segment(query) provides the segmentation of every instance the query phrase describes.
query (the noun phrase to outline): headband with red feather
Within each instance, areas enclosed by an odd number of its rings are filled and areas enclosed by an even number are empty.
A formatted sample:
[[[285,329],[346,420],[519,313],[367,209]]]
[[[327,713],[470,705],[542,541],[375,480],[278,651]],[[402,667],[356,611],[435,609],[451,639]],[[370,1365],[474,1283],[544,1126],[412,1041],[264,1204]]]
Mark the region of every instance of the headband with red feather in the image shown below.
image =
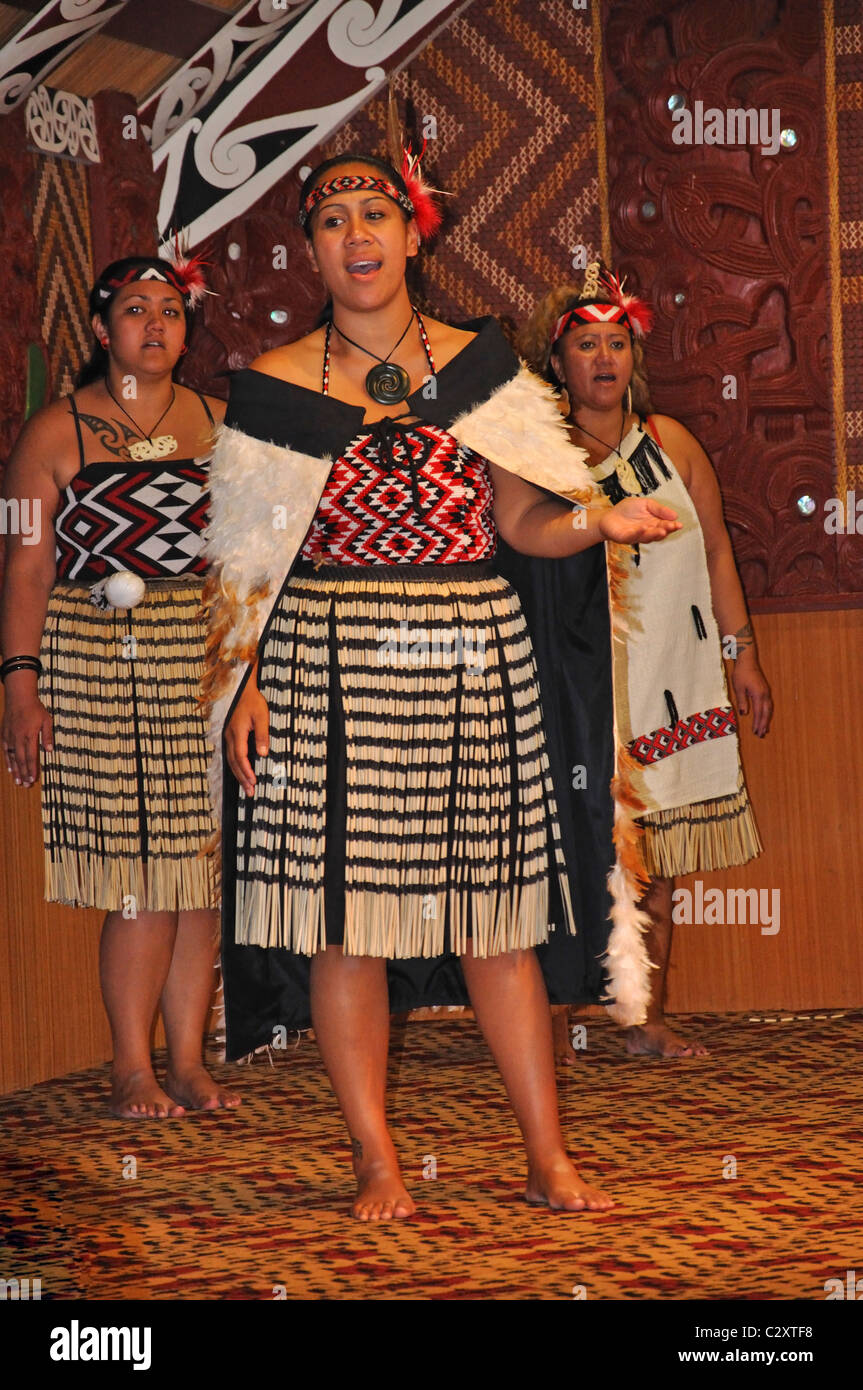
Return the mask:
[[[308,192],[299,211],[298,221],[308,236],[311,214],[320,202],[334,194],[367,190],[383,194],[401,207],[406,216],[415,220],[421,241],[433,236],[441,224],[442,215],[436,201],[440,193],[425,182],[420,165],[426,146],[425,140],[419,155],[414,155],[409,147],[402,149],[401,176],[406,192],[377,172],[370,174],[337,174],[317,185]],[[344,162],[363,164],[363,155],[346,155]]]
[[[425,153],[427,142],[424,138],[422,149],[418,155],[413,155],[410,145],[404,148],[401,173],[414,209],[413,214],[421,240],[425,241],[433,236],[439,229],[442,219],[442,213],[436,199],[442,195],[442,191],[432,188],[424,179],[421,168],[421,161]]]
[[[135,258],[137,262],[123,276],[97,280],[95,290],[101,308],[107,308],[119,290],[134,282],[153,280],[171,285],[183,297],[186,309],[195,308],[206,294],[214,293],[207,288],[202,267],[208,263],[199,256],[190,257],[181,247],[179,240],[176,236],[173,243],[163,242],[156,256]]]
[[[175,233],[172,243],[166,240],[159,248],[160,256],[173,266],[181,291],[194,310],[206,295],[215,293],[207,287],[203,267],[210,264],[200,255],[190,256],[187,249],[181,242],[179,235]]]
[[[619,279],[610,271],[595,264],[589,267],[585,279],[586,295],[558,318],[551,332],[551,349],[573,323],[579,326],[606,323],[619,323],[630,330],[635,338],[643,338],[651,330],[654,314],[645,300],[624,291],[624,279]]]

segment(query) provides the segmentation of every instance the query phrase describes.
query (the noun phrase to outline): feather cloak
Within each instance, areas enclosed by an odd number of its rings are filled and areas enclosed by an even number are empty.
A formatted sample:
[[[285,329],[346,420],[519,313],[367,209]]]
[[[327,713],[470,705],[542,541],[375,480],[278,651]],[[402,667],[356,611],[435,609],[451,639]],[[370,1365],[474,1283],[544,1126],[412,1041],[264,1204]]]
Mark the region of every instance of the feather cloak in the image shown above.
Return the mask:
[[[268,1042],[284,1015],[280,1001],[286,989],[307,987],[308,961],[281,950],[236,945],[233,941],[231,865],[238,787],[232,775],[222,776],[223,732],[313,518],[333,461],[362,430],[364,410],[248,369],[236,374],[210,469],[211,510],[204,543],[211,567],[204,596],[210,626],[202,694],[213,752],[209,783],[214,812],[223,829],[223,965],[225,973],[229,1056],[239,1057]],[[550,388],[518,361],[493,319],[464,324],[478,335],[435,376],[433,394],[425,386],[404,404],[418,419],[443,426],[463,445],[544,490],[577,505],[608,505],[586,468],[584,452],[573,447]],[[629,787],[628,760],[615,735],[612,786],[592,790],[607,802],[614,847],[598,848],[591,863],[567,864],[571,878],[591,873],[607,880],[611,901],[610,924],[592,921],[574,953],[574,938],[557,931],[539,952],[552,1002],[592,1002],[601,996],[613,1001],[611,1012],[622,1023],[642,1022],[647,1003],[649,963],[642,935],[647,919],[636,907],[647,880],[638,850],[637,802]],[[467,1002],[458,962],[447,957],[434,961],[389,961],[390,1004],[396,1012],[421,1005]],[[605,545],[608,585],[598,597],[614,634],[624,628],[623,558],[617,546]],[[598,986],[598,955],[603,955],[608,980]],[[614,711],[608,706],[603,714],[610,735]],[[555,782],[558,804],[563,789]]]

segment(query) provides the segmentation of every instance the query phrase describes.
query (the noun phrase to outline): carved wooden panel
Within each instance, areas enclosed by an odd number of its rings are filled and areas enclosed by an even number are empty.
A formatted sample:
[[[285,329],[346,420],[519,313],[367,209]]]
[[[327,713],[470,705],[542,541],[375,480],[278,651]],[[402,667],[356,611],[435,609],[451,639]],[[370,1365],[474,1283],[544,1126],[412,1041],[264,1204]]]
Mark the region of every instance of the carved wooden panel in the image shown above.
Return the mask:
[[[6,311],[0,317],[0,461],[5,465],[24,420],[27,379],[27,348],[30,343],[42,345],[37,288],[36,248],[32,233],[35,190],[35,157],[26,147],[24,112],[19,110],[0,121],[0,165],[3,171],[3,212],[0,221],[0,262],[4,269],[7,294]]]
[[[157,245],[156,210],[160,180],[153,170],[151,152],[138,122],[134,99],[127,94],[107,90],[97,94],[93,101],[96,113],[96,127],[102,163],[88,167],[94,276],[112,260],[130,254],[154,254]]]
[[[756,0],[720,5],[703,0],[624,0],[606,5],[605,43],[610,220],[615,264],[648,294],[658,312],[646,355],[655,407],[682,420],[704,444],[718,471],[737,560],[748,596],[755,608],[803,608],[863,598],[863,547],[859,537],[831,535],[825,527],[827,501],[834,496],[829,325],[829,232],[822,102],[820,7],[807,0]],[[728,112],[757,111],[761,125],[732,128]],[[809,516],[797,504],[808,495],[815,503]],[[795,134],[780,142],[781,129]]]
[[[324,292],[306,254],[305,237],[295,222],[299,177],[289,175],[249,212],[226,225],[200,249],[209,263],[206,274],[214,294],[207,297],[197,314],[188,355],[180,377],[185,384],[226,397],[228,392],[228,373],[245,366],[260,353],[305,334],[313,328],[324,302]]]

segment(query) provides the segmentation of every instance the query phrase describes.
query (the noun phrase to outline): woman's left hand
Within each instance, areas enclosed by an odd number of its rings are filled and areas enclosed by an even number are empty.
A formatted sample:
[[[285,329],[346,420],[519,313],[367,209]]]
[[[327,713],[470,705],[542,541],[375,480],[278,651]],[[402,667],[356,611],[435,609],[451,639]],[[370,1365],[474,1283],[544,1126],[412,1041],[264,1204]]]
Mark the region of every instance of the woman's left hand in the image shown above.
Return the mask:
[[[765,736],[769,729],[773,713],[773,703],[769,685],[755,656],[748,651],[742,653],[734,663],[731,677],[740,716],[748,715],[751,705],[753,733],[759,737]]]
[[[599,519],[599,529],[605,539],[621,544],[642,544],[660,540],[671,532],[681,529],[681,525],[674,510],[649,498],[629,497],[610,509],[602,512]]]

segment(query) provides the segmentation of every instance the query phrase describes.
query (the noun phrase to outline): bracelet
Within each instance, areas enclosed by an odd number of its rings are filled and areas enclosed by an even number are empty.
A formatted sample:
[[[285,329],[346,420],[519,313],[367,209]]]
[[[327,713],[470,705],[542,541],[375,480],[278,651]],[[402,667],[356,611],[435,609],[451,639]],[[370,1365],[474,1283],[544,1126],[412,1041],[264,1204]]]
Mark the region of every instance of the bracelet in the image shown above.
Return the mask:
[[[43,673],[43,665],[38,657],[27,655],[20,655],[6,659],[0,666],[0,678],[4,683],[8,674],[18,670],[34,671],[40,677]]]

